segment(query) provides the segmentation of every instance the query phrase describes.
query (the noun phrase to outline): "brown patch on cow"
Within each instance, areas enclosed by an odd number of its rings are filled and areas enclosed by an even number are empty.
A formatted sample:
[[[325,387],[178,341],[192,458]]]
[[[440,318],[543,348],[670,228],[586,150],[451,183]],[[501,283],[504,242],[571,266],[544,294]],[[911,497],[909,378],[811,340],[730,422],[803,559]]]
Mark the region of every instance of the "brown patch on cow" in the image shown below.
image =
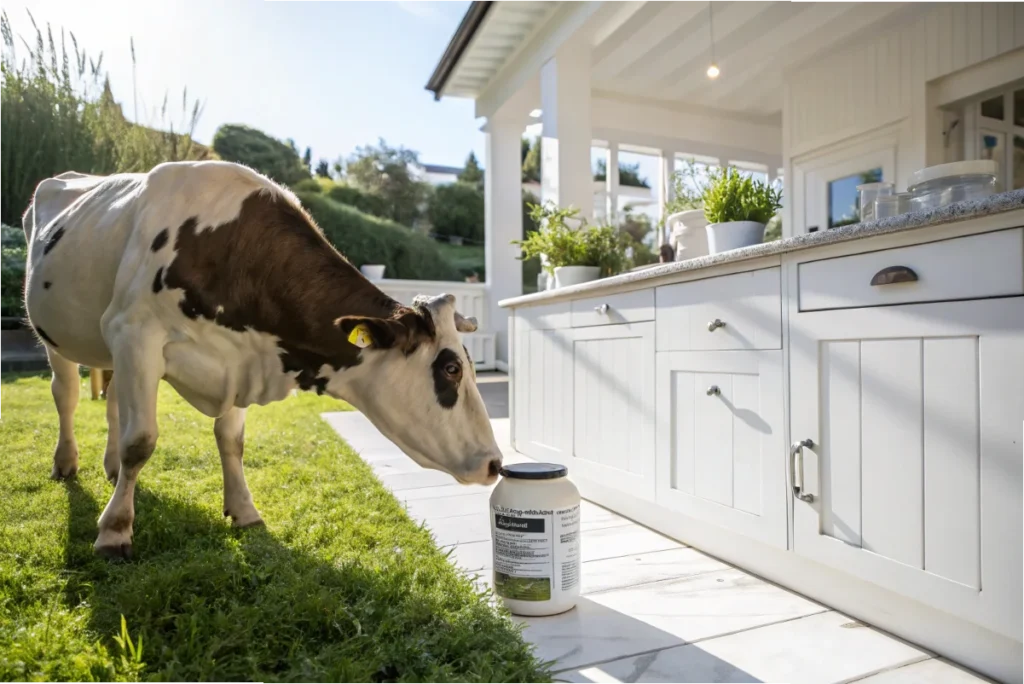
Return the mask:
[[[169,237],[169,231],[166,227],[158,233],[152,242],[151,249],[154,253],[158,251],[167,244]]]
[[[179,226],[174,243],[175,257],[165,271],[164,286],[184,292],[179,306],[184,315],[192,319],[204,318],[235,331],[255,330],[278,337],[283,371],[296,373],[300,388],[324,391],[327,379],[317,377],[324,364],[337,369],[358,365],[360,349],[348,342],[348,332],[334,322],[342,318],[357,317],[380,321],[382,347],[388,340],[406,345],[429,329],[420,312],[403,306],[376,288],[324,238],[308,215],[279,195],[256,191],[243,201],[238,218],[217,226],[201,226],[201,216],[190,217]]]
[[[47,241],[45,245],[43,253],[45,255],[49,253],[64,235],[65,231],[64,227],[62,226],[57,228]]]
[[[58,346],[45,332],[41,327],[33,326],[38,335],[47,343],[51,346],[56,348]]]
[[[159,267],[156,273],[152,287],[152,289],[154,294],[159,293],[163,288],[163,267]]]
[[[48,289],[51,287],[52,283],[49,281],[44,281],[43,287],[45,288],[43,289]]]
[[[144,435],[139,437],[133,442],[125,447],[121,460],[122,469],[134,469],[141,466],[146,463],[151,456],[155,446],[154,440],[149,435]]]

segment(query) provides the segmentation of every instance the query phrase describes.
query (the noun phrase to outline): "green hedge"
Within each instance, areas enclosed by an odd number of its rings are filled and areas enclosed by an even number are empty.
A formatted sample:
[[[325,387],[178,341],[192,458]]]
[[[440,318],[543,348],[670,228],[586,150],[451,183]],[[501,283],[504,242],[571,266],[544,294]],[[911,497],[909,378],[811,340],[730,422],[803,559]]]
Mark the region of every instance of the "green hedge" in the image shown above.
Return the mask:
[[[367,193],[353,187],[342,184],[336,184],[327,191],[327,196],[335,202],[353,207],[364,213],[377,217],[387,217],[387,203],[379,196]]]
[[[3,225],[0,229],[0,272],[0,316],[21,318],[25,315],[23,303],[23,293],[27,252],[26,242],[23,230],[19,227]]]
[[[432,280],[462,281],[458,270],[446,261],[434,241],[405,227],[390,221],[365,214],[352,207],[341,204],[317,193],[299,191],[295,193],[319,225],[327,239],[357,267],[367,264],[382,264],[386,266],[385,278]]]

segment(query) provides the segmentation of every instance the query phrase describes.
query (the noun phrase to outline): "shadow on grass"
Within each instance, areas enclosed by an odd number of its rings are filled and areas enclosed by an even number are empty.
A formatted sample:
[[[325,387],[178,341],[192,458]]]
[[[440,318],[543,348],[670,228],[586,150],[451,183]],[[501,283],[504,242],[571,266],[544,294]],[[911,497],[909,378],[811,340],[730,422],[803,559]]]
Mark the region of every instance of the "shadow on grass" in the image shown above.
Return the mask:
[[[317,549],[301,551],[286,547],[266,529],[235,530],[204,510],[164,497],[142,487],[136,490],[135,561],[112,563],[95,557],[92,548],[102,504],[73,479],[65,484],[70,506],[65,556],[67,580],[64,594],[70,606],[87,606],[91,630],[98,635],[119,634],[122,614],[133,639],[143,638],[143,678],[164,680],[371,681],[545,681],[549,675],[536,664],[509,621],[501,620],[466,587],[442,586],[435,571],[418,574],[415,559],[385,569],[353,560],[338,562],[317,556]]]

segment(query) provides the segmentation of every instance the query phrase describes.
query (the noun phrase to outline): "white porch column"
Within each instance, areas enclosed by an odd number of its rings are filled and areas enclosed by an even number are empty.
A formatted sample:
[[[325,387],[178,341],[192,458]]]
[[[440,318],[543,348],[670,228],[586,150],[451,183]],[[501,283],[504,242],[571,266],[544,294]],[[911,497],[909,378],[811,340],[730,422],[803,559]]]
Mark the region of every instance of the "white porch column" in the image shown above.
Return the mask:
[[[675,171],[675,164],[676,152],[673,150],[666,150],[661,150],[659,170],[659,205],[660,215],[662,219],[666,218],[665,206],[673,197],[674,192],[673,188],[672,177]],[[670,242],[670,237],[669,228],[667,224],[663,225],[660,243],[666,243]]]
[[[589,44],[583,39],[571,41],[560,48],[554,57],[542,66],[540,76],[541,105],[543,130],[542,139],[542,199],[545,203],[550,200],[561,207],[576,206],[589,221],[593,216],[593,177],[591,165],[592,128],[591,123],[591,56]]]
[[[609,140],[609,145],[606,151],[606,220],[608,224],[616,225],[618,216],[619,173],[618,150],[618,143]]]
[[[508,311],[497,306],[499,301],[522,294],[522,262],[517,259],[520,250],[509,242],[522,239],[521,172],[521,139],[524,127],[519,121],[492,119],[484,126],[485,138],[485,280],[488,289],[486,331],[496,334],[496,356],[499,362],[508,363]]]

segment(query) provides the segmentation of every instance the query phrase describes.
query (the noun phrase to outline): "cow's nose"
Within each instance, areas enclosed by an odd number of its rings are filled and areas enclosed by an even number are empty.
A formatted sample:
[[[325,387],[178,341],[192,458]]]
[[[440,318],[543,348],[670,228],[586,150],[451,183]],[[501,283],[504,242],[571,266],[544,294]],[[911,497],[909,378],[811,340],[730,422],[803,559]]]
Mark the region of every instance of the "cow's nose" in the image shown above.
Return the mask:
[[[502,460],[499,458],[494,458],[489,463],[488,470],[488,474],[490,478],[495,478],[499,475],[501,468],[502,464]]]

